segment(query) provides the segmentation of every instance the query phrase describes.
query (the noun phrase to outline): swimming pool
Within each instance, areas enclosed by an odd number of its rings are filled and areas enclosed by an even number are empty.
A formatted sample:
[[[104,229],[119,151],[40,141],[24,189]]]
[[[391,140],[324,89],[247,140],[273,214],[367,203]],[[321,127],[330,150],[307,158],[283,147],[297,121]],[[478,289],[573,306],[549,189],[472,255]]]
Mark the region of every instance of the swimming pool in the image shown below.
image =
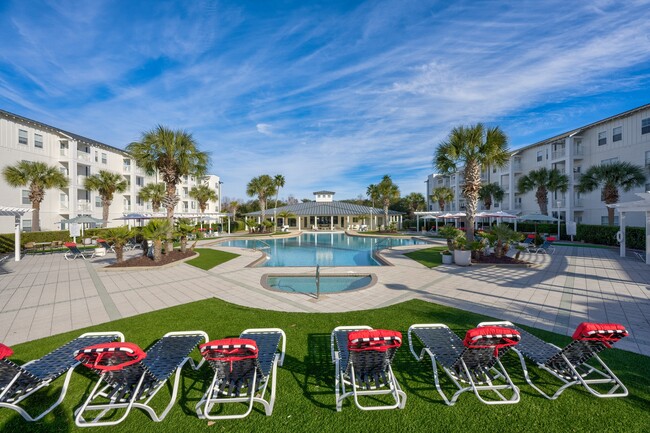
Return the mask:
[[[262,278],[262,286],[268,289],[292,293],[316,294],[316,279],[315,275],[288,275],[266,274]],[[321,275],[319,284],[320,288],[320,293],[332,293],[355,290],[366,288],[376,282],[376,276],[373,280],[373,275],[366,274],[362,275],[349,275],[331,274],[329,275]]]
[[[327,267],[336,266],[381,266],[379,262],[373,258],[373,250],[395,246],[423,244],[427,242],[414,238],[398,238],[349,236],[344,233],[305,233],[296,237],[260,241],[251,239],[226,241],[218,245],[223,246],[258,249],[268,255],[268,260],[258,266],[273,267],[314,267],[318,265]]]

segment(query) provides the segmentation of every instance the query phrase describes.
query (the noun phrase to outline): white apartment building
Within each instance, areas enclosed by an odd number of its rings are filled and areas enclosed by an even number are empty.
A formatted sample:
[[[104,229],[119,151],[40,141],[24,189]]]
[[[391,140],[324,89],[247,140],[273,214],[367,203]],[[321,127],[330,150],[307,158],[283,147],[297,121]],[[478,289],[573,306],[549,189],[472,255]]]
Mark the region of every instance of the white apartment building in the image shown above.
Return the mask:
[[[142,201],[139,196],[140,189],[146,184],[158,182],[158,175],[148,176],[124,150],[14,114],[0,110],[0,149],[2,153],[0,168],[17,163],[22,160],[40,161],[59,168],[70,180],[68,188],[47,190],[40,211],[41,230],[62,230],[61,221],[80,215],[88,215],[102,219],[102,205],[99,193],[87,191],[84,187],[85,178],[104,170],[122,174],[129,185],[123,194],[116,194],[109,210],[109,227],[121,225],[125,222],[116,219],[126,214],[152,212],[151,203]],[[202,178],[186,176],[176,189],[180,199],[174,212],[182,216],[198,216],[200,211],[197,202],[189,197],[189,190],[201,183],[206,183],[217,192],[218,200],[207,204],[206,215],[221,213],[221,182],[217,175],[209,175]],[[0,206],[32,208],[28,197],[28,188],[12,188],[0,177]],[[14,231],[14,221],[9,218],[0,218],[0,234]],[[23,220],[23,231],[31,230],[31,214],[26,214]]]
[[[592,166],[617,161],[625,161],[646,167],[650,179],[650,104],[645,105],[515,150],[507,167],[501,168],[489,167],[482,172],[482,182],[487,183],[499,183],[505,192],[504,201],[493,205],[492,209],[519,214],[540,213],[534,190],[523,195],[517,193],[517,183],[519,178],[531,171],[544,167],[549,169],[556,168],[569,176],[569,188],[566,193],[549,192],[548,203],[549,213],[556,217],[560,215],[561,220],[595,225],[607,224],[607,211],[599,190],[584,195],[575,191],[581,175]],[[450,175],[430,174],[426,182],[428,211],[440,210],[437,202],[432,202],[430,196],[433,189],[442,186],[451,187],[454,192],[454,201],[446,205],[446,211],[463,211],[466,207],[461,193],[463,180],[461,172]],[[650,191],[650,180],[645,186],[633,189],[627,193],[620,190],[619,202],[638,200],[634,193]],[[645,222],[643,213],[631,213],[626,217],[627,225],[644,226]],[[479,210],[484,210],[483,205],[479,202]]]

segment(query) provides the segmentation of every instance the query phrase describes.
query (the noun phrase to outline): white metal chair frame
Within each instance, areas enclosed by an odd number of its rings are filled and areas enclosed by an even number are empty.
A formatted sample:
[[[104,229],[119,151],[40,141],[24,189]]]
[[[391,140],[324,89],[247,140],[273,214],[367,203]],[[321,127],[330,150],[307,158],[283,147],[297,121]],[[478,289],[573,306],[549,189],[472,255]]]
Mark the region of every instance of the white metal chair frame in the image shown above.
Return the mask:
[[[372,330],[372,327],[362,325],[360,326],[339,326],[334,329],[331,334],[331,352],[332,360],[335,365],[335,384],[336,410],[341,412],[343,401],[348,397],[353,396],[355,404],[360,410],[382,410],[399,408],[404,409],[407,398],[396,379],[390,364],[388,366],[388,389],[379,389],[374,386],[367,390],[359,389],[356,380],[354,365],[350,365],[350,376],[345,375],[345,371],[348,365],[342,365],[339,351],[337,347],[336,335],[337,331],[347,331]],[[395,404],[389,405],[365,406],[360,403],[359,396],[385,395],[390,393],[395,400]],[[346,385],[350,387],[351,391],[346,391]]]
[[[592,353],[593,358],[600,364],[604,372],[598,368],[585,363],[579,365],[584,371],[580,372],[562,352],[560,355],[572,372],[572,380],[569,380],[550,368],[543,364],[535,363],[537,367],[547,372],[564,383],[552,396],[546,393],[533,383],[526,364],[525,355],[516,347],[512,347],[520,359],[525,379],[527,383],[547,399],[552,400],[556,399],[561,395],[563,391],[572,386],[580,384],[591,394],[597,397],[602,398],[624,397],[628,395],[628,390],[620,380],[602,360],[597,354]],[[482,322],[477,326],[504,326],[516,328],[515,325],[507,321],[501,321],[499,322]],[[613,385],[607,393],[603,393],[596,390],[590,385],[604,384],[612,382]],[[550,343],[546,342],[545,343],[561,351],[564,349]],[[594,374],[601,378],[587,379],[590,374]],[[621,392],[615,392],[620,388]]]
[[[435,387],[447,405],[452,406],[455,404],[460,395],[466,392],[473,392],[482,403],[489,405],[512,404],[516,403],[520,401],[520,393],[519,389],[512,381],[502,364],[499,358],[496,359],[496,364],[499,368],[493,367],[485,370],[491,372],[493,376],[491,379],[486,373],[485,378],[485,382],[476,382],[469,370],[464,360],[461,357],[459,360],[467,379],[460,377],[437,361],[436,354],[430,349],[424,346],[419,355],[416,351],[413,346],[412,330],[418,328],[448,328],[448,326],[443,324],[416,324],[409,327],[408,333],[409,347],[412,354],[418,361],[422,361],[426,353],[431,359]],[[449,399],[440,385],[438,369],[438,364],[458,389]],[[500,400],[486,400],[481,393],[486,391],[494,393]],[[512,391],[512,396],[508,398],[499,391],[508,390]],[[495,384],[494,381],[504,379],[505,384]]]
[[[26,420],[31,422],[40,420],[48,414],[60,404],[64,399],[67,392],[73,370],[81,363],[77,362],[66,371],[62,388],[58,398],[51,406],[41,413],[35,416],[30,415],[27,411],[17,405],[41,389],[48,386],[61,376],[41,382],[11,403],[4,402],[0,402],[0,407],[4,407],[16,411]],[[122,343],[124,340],[124,335],[120,332],[89,332],[81,335],[76,338],[81,338],[93,336],[115,335]],[[0,392],[0,399],[9,392],[12,386],[20,378],[21,372],[15,376],[13,380],[7,384],[2,392]],[[19,366],[22,368],[39,360],[35,359]]]
[[[115,398],[111,398],[109,403],[92,404],[92,401],[98,398],[107,398],[109,390],[113,389],[112,385],[108,384],[100,389],[103,380],[104,374],[102,373],[97,383],[84,403],[75,412],[75,424],[79,427],[110,426],[116,425],[125,420],[133,408],[138,408],[148,413],[154,422],[161,422],[167,415],[176,401],[180,381],[181,371],[184,365],[189,362],[190,366],[197,371],[202,365],[204,361],[203,359],[196,364],[191,357],[187,356],[175,370],[173,374],[175,376],[170,400],[164,410],[159,414],[149,405],[151,401],[169,380],[161,381],[153,391],[148,392],[149,397],[143,402],[136,402],[136,400],[146,376],[145,374],[142,375],[135,389],[133,390],[131,398],[126,402],[121,403],[117,402]],[[195,335],[201,335],[207,343],[208,335],[202,331],[181,331],[166,333],[162,338],[174,336]],[[120,418],[115,420],[105,421],[100,420],[109,412],[118,409],[126,409]],[[83,416],[86,410],[100,410],[101,412],[91,420],[86,420]]]
[[[215,371],[209,388],[195,407],[198,416],[202,419],[216,420],[227,419],[239,419],[244,418],[251,413],[255,402],[262,404],[264,408],[266,416],[272,415],[276,395],[277,371],[277,367],[283,365],[286,349],[286,335],[282,329],[276,328],[253,328],[244,330],[240,335],[240,338],[246,338],[245,334],[262,333],[281,333],[281,348],[279,353],[275,352],[272,364],[272,368],[268,377],[262,379],[263,383],[259,390],[254,389],[250,389],[248,395],[244,395],[240,397],[229,397],[219,398],[215,388],[218,383],[218,372]],[[242,403],[248,403],[247,409],[244,413],[231,415],[209,415],[215,404]],[[252,384],[253,388],[257,383],[257,368],[254,373]],[[271,386],[268,401],[265,397],[270,380]]]

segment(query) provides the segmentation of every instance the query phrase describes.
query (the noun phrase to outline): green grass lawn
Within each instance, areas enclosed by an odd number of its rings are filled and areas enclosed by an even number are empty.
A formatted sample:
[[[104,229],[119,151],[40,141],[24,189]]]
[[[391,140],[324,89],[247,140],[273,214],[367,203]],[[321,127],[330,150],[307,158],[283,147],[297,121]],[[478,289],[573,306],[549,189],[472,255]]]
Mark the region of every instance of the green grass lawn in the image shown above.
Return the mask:
[[[552,243],[557,246],[565,246],[583,248],[587,248],[608,249],[612,249],[615,247],[604,245],[591,244],[573,243],[566,243],[559,241]]]
[[[447,246],[438,246],[430,248],[423,249],[411,252],[404,254],[408,257],[430,268],[438,266],[442,263],[442,257],[441,252],[447,250]]]
[[[212,339],[235,336],[248,327],[280,327],[287,334],[287,351],[284,366],[278,369],[277,397],[273,415],[267,418],[258,405],[250,416],[242,420],[216,421],[213,426],[195,416],[194,407],[212,376],[207,364],[196,372],[185,368],[177,403],[162,423],[154,423],[140,410],[134,410],[122,424],[104,430],[112,432],[281,432],[522,432],[647,432],[650,422],[650,358],[618,350],[605,351],[602,357],[630,389],[630,397],[614,399],[597,399],[578,387],[567,390],[555,401],[546,400],[524,382],[522,371],[515,354],[509,353],[504,358],[504,364],[522,393],[520,402],[514,405],[488,406],[480,403],[473,394],[465,393],[453,407],[446,406],[434,388],[430,361],[416,362],[409,352],[405,337],[408,326],[415,323],[446,323],[460,336],[479,322],[491,318],[416,300],[377,310],[330,314],[286,313],[245,308],[214,299],[210,299],[115,321],[98,326],[14,346],[13,360],[23,362],[39,357],[85,331],[113,330],[123,332],[128,340],[146,348],[167,331],[204,329]],[[334,368],[330,358],[330,331],[338,325],[362,325],[402,331],[406,342],[398,351],[393,363],[394,372],[408,397],[405,410],[365,412],[356,408],[350,399],[339,414],[335,411],[334,384]],[[96,376],[80,366],[74,374],[68,394],[60,406],[39,423],[26,423],[14,412],[0,407],[0,432],[60,432],[81,431],[74,426],[72,413],[81,403]],[[60,379],[43,392],[50,400],[30,397],[28,407],[49,402],[61,385]],[[546,332],[533,330],[536,335],[559,345],[567,344],[569,338]],[[158,395],[153,406],[161,409],[166,402]],[[442,385],[450,391],[449,381]],[[533,375],[538,376],[538,370],[533,367]],[[193,358],[200,358],[196,350]]]
[[[209,270],[216,266],[238,257],[238,254],[205,248],[196,248],[195,251],[199,253],[199,257],[187,261],[186,263],[204,270]]]

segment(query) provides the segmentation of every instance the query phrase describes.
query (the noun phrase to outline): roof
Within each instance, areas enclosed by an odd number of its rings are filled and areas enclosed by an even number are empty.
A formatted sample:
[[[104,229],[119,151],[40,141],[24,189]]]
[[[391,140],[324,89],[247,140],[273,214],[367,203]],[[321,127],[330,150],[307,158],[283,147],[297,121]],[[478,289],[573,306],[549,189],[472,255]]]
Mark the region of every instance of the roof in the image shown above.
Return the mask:
[[[348,215],[384,215],[383,209],[337,201],[332,202],[308,202],[279,207],[276,209],[266,209],[266,215],[270,215],[274,212],[279,213],[285,211],[295,214],[297,216],[325,216]],[[258,211],[245,214],[247,216],[260,216],[262,212]],[[389,215],[400,215],[404,213],[390,210],[388,210]]]
[[[326,194],[333,195],[336,193],[332,191],[321,190],[323,191],[317,191],[312,194]]]
[[[50,125],[40,122],[0,109],[0,115],[26,124],[30,124],[42,130],[48,130],[60,135],[66,136],[68,138],[80,142],[99,147],[103,147],[125,155],[129,154],[123,149],[108,145],[86,137],[54,127]]]
[[[641,198],[641,200],[626,202],[611,204],[607,205],[607,207],[616,209],[620,212],[633,212],[635,211],[650,212],[650,192],[645,192],[643,193],[636,193],[637,196]]]
[[[543,140],[532,144],[515,149],[515,153],[526,149],[533,148],[540,145],[564,139],[571,136],[580,135],[582,131],[616,119],[627,117],[639,111],[650,109],[650,104],[646,104],[627,111],[597,121],[580,127]]]

